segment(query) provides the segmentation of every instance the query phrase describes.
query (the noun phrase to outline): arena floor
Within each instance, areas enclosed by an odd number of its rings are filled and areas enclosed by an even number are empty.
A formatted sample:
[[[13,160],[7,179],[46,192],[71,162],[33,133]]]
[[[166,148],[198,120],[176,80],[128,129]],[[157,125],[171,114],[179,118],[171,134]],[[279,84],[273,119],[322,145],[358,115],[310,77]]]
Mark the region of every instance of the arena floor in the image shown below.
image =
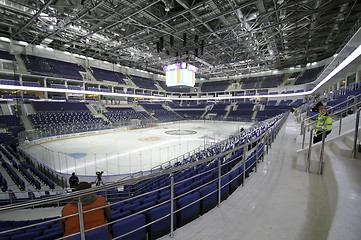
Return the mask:
[[[242,128],[247,128],[251,125],[247,123],[215,122],[188,122],[184,123],[172,123],[159,126],[139,129],[125,130],[120,130],[115,132],[73,137],[65,139],[58,139],[29,147],[27,150],[35,155],[44,163],[57,171],[68,174],[74,171],[79,175],[94,175],[98,171],[104,171],[104,175],[115,175],[132,173],[142,171],[147,171],[161,164],[200,147],[225,139],[228,136],[237,132]]]

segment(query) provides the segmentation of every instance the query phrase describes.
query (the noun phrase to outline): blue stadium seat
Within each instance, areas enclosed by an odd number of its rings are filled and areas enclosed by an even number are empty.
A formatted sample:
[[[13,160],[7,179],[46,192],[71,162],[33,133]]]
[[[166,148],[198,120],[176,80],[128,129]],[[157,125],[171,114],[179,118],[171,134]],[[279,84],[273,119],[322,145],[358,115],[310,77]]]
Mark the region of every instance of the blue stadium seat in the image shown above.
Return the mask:
[[[202,214],[202,215],[210,210],[216,206],[217,206],[217,183],[214,182],[214,183],[208,185],[204,187],[202,187],[199,191],[201,199],[202,198],[200,202],[200,214]]]
[[[194,189],[196,189],[202,185],[203,183],[203,179],[196,181],[191,184],[192,191]]]
[[[120,221],[116,223],[111,227],[112,231],[112,237],[117,239],[120,240],[146,240],[147,237],[145,223],[146,225],[146,220],[145,215],[141,214],[139,214]],[[121,236],[125,234],[127,234],[126,236],[120,237]],[[129,233],[129,232],[133,231],[136,230],[135,232]]]
[[[108,232],[108,228],[106,227],[102,227],[85,233],[85,239],[88,240],[97,240],[108,239],[109,237]],[[79,235],[75,236],[72,237],[66,239],[68,240],[80,240],[81,238],[81,236]]]
[[[155,206],[156,202],[154,200],[153,202],[149,202],[141,205],[135,208],[134,209],[134,213],[136,213],[152,207]]]
[[[63,231],[53,231],[46,234],[42,234],[44,235],[33,238],[33,240],[53,240],[59,238],[63,236]]]
[[[187,185],[189,186],[186,186],[177,190],[175,193],[176,196],[180,196],[184,194],[192,192],[191,191],[191,185]]]
[[[229,189],[229,174],[226,175],[221,178],[221,201],[222,201],[228,198],[230,192]]]
[[[229,182],[230,180],[229,188],[230,194],[234,192],[237,188],[238,186],[238,182],[239,168],[236,168],[236,169],[230,172],[229,175]]]
[[[19,234],[13,235],[11,238],[11,240],[17,240],[32,239],[35,237],[36,237],[41,233],[37,231],[38,232],[30,232]]]
[[[111,222],[116,221],[114,220],[120,219],[127,216],[132,214],[131,211],[124,211],[126,212],[116,213],[111,215]]]
[[[148,238],[149,240],[153,240],[170,233],[171,226],[170,211],[171,204],[167,202],[167,204],[162,205],[151,210],[147,212],[147,223],[150,224],[148,228],[149,237]],[[177,222],[176,221],[176,216],[174,215],[173,221],[174,225],[173,226],[175,227]],[[172,210],[176,211],[176,204],[174,204],[174,209]],[[158,220],[159,219],[163,217],[165,217],[164,219]],[[165,218],[166,215],[170,215],[166,217]]]
[[[178,202],[178,209],[183,209],[178,212],[178,226],[180,227],[190,222],[199,217],[200,213],[200,200],[199,202],[200,196],[198,191],[194,193],[180,198]]]
[[[239,185],[243,184],[243,165],[242,165],[238,167],[239,171],[238,185]]]

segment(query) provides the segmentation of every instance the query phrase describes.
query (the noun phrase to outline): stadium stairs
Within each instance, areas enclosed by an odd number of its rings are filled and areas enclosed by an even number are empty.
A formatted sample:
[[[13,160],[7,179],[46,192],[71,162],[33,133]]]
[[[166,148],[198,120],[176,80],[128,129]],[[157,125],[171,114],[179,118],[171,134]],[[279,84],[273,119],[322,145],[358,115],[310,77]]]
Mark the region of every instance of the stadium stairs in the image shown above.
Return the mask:
[[[17,69],[19,73],[24,73],[29,74],[31,73],[27,71],[25,64],[23,60],[19,54],[15,54],[14,56],[15,56],[17,67]]]
[[[334,121],[333,132],[326,138],[323,157],[322,172],[322,177],[325,184],[328,196],[330,209],[333,220],[328,235],[328,240],[341,239],[358,239],[361,234],[361,229],[355,223],[361,221],[361,215],[359,212],[359,197],[354,196],[361,196],[361,153],[356,153],[356,159],[352,158],[352,153],[354,136],[355,114],[346,117],[343,121],[345,123],[341,126],[344,128],[338,136],[338,127]],[[310,163],[310,174],[318,173],[319,169],[319,165],[321,142],[313,145],[311,152]],[[305,148],[297,151],[297,156],[296,169],[302,171],[306,171],[307,158],[308,154],[308,145]],[[361,137],[360,132],[357,136],[357,143],[359,144]],[[306,140],[310,135],[306,133]]]

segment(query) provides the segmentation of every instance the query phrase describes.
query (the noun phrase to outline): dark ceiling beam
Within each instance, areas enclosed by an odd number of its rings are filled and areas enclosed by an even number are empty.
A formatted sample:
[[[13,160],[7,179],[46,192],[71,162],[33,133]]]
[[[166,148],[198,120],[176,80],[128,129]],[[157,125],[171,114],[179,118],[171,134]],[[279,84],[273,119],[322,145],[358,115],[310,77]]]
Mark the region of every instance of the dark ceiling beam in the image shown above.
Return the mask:
[[[33,21],[37,19],[42,12],[53,2],[53,0],[49,0],[33,17],[28,21],[27,20],[26,24],[22,27],[16,32],[12,35],[12,38],[19,34],[20,33],[24,30],[31,24],[32,24]]]
[[[113,27],[136,15],[141,12],[148,8],[149,8],[159,2],[161,0],[154,0],[154,1],[148,4],[148,5],[133,12],[128,15],[120,20],[116,21],[116,22],[105,27],[104,28],[93,31],[90,33],[82,36],[78,38],[67,43],[68,44],[70,44],[74,42],[79,41],[84,38],[88,37],[92,35],[105,30]]]
[[[97,3],[97,4],[92,7],[88,9],[84,9],[80,15],[81,16],[76,17],[71,20],[63,26],[55,31],[49,34],[42,38],[44,39],[52,37],[54,35],[56,35],[68,27],[73,22],[81,19],[86,16],[89,12],[89,11],[93,11],[102,5],[106,0],[104,0]]]

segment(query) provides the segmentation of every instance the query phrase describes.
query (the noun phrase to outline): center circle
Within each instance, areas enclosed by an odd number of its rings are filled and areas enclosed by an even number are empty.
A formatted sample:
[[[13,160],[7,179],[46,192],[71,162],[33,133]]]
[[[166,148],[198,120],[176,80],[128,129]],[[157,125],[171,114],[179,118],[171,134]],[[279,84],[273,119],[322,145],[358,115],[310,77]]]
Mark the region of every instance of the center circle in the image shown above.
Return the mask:
[[[198,131],[190,130],[171,130],[164,132],[169,135],[190,135],[198,133],[196,132]]]

